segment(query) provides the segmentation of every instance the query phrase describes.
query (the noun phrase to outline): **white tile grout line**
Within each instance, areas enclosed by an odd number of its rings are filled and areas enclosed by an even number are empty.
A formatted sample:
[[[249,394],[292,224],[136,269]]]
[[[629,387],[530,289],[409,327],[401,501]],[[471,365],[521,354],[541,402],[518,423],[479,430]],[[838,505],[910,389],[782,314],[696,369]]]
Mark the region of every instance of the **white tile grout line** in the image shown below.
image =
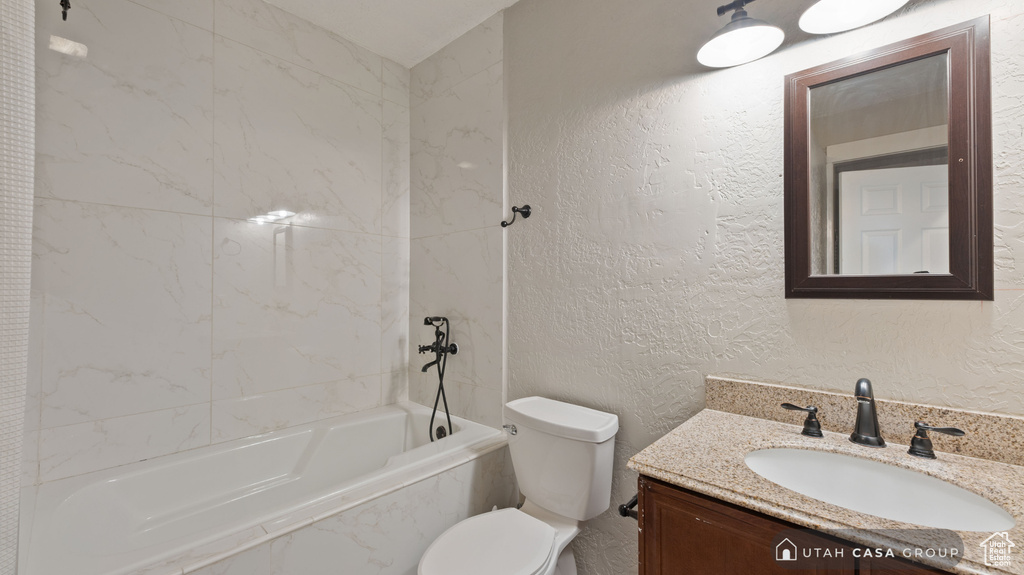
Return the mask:
[[[380,372],[384,372],[384,335],[385,268],[384,245],[385,196],[385,190],[387,186],[386,177],[387,170],[385,164],[387,121],[385,114],[385,106],[384,89],[385,85],[384,72],[384,60],[380,58],[380,132],[381,136],[380,143],[380,170],[379,207],[380,220],[379,227],[381,233],[378,238],[380,266],[379,306],[379,355],[378,359]],[[378,405],[384,405],[384,376],[381,375],[379,383]]]
[[[216,248],[216,234],[217,220],[214,216],[216,209],[216,177],[217,155],[217,136],[216,132],[217,116],[216,99],[217,83],[217,43],[213,34],[211,34],[211,53],[212,57],[211,76],[211,128],[210,215],[210,280],[210,358],[208,379],[209,387],[209,422],[208,445],[213,445],[214,415],[214,364],[215,340],[214,310],[216,301],[216,276],[215,272]],[[211,28],[216,26],[216,8],[211,5]]]
[[[209,29],[164,12],[151,6],[141,4],[136,0],[125,0],[139,7],[193,28],[210,33],[215,42],[216,37],[238,44],[256,52],[260,53],[315,74],[334,82],[360,91],[370,95],[373,93],[344,79],[338,78],[317,70],[297,61],[300,58],[287,57],[260,49],[232,37],[216,31],[216,8],[211,13],[211,28]],[[300,20],[310,24],[317,29],[360,49],[383,61],[385,57],[333,32],[327,30],[307,20],[294,16]]]

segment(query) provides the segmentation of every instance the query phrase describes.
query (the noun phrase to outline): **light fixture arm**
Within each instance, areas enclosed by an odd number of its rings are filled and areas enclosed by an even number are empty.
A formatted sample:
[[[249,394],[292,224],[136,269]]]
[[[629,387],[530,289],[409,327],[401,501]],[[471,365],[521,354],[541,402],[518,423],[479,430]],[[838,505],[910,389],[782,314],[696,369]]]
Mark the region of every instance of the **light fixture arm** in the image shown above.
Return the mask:
[[[729,11],[742,11],[745,5],[751,3],[756,0],[735,0],[728,4],[721,6],[717,7],[717,12],[718,16],[723,16]]]

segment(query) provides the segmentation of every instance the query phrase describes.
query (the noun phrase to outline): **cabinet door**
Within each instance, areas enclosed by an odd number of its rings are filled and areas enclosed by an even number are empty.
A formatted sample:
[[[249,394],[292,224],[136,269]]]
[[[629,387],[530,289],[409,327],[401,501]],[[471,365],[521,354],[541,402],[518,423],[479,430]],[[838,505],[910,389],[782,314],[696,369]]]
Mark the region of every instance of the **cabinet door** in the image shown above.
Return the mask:
[[[948,572],[934,569],[921,565],[898,559],[893,559],[863,558],[859,560],[859,573],[862,575],[943,575]]]
[[[640,575],[738,574],[743,575],[854,574],[856,566],[851,547],[846,543],[806,530],[799,531],[801,549],[814,547],[841,551],[827,560],[802,562],[813,568],[798,570],[784,567],[784,563],[775,561],[776,536],[783,531],[795,529],[793,525],[646,477],[640,477],[639,486]]]

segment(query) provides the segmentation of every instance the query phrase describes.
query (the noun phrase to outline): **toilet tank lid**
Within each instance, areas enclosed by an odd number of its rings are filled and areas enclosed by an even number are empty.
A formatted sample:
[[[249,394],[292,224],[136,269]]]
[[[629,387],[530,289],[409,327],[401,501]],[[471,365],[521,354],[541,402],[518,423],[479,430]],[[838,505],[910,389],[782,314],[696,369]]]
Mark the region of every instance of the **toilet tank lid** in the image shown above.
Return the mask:
[[[576,405],[540,397],[528,397],[509,402],[505,406],[505,417],[507,421],[543,432],[570,439],[598,443],[604,442],[614,436],[618,429],[618,420],[616,415]]]

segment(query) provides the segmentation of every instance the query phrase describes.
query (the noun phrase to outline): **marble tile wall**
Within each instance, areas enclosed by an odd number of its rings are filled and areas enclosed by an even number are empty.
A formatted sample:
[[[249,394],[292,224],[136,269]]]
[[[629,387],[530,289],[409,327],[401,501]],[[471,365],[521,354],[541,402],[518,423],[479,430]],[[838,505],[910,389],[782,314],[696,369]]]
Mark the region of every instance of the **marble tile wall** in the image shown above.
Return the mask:
[[[445,315],[452,321],[451,339],[460,345],[460,353],[449,358],[444,384],[452,413],[489,425],[500,426],[504,399],[503,368],[504,230],[498,225],[504,217],[504,106],[502,13],[492,17],[412,69],[410,85],[412,150],[411,167],[411,193],[410,342],[409,381],[410,399],[432,407],[437,389],[437,371],[421,374],[420,367],[431,359],[415,355],[415,345],[432,342],[433,332],[423,325],[423,316]]]
[[[259,0],[96,0],[75,4],[66,23],[49,0],[36,1],[38,114],[29,370],[23,484],[27,486],[407,399],[408,368],[410,145],[409,70]],[[84,59],[49,50],[51,36],[65,37],[89,47]],[[245,220],[275,209],[297,213],[282,224],[257,225]]]

